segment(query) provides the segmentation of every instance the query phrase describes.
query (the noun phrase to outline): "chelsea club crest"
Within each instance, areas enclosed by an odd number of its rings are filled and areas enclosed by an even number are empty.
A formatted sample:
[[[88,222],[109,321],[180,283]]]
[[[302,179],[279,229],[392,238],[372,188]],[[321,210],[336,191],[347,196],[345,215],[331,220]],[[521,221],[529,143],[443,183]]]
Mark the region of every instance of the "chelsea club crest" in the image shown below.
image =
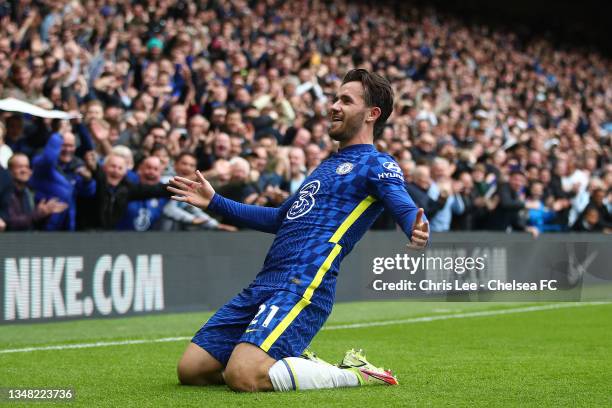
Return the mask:
[[[344,175],[350,172],[353,168],[353,164],[349,162],[346,162],[339,165],[336,170],[336,173],[340,175]]]

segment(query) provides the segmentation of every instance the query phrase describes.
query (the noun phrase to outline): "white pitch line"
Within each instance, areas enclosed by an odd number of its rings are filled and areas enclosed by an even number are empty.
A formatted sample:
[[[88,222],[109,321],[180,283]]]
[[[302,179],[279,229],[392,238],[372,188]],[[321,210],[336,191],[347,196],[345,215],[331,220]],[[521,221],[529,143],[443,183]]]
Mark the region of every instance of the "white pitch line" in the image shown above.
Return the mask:
[[[322,328],[323,331],[365,328],[370,327],[396,325],[454,319],[491,316],[520,313],[596,305],[609,304],[609,302],[583,302],[579,303],[560,303],[516,308],[489,310],[443,315],[427,316],[405,319],[390,320],[328,326]],[[0,349],[0,354],[19,353],[24,353],[38,351],[61,350],[93,348],[115,346],[160,343],[190,340],[191,336],[182,336],[180,337],[172,337],[153,339],[142,339],[86,343],[56,345],[10,349]]]
[[[15,353],[21,353],[37,351],[59,350],[91,348],[113,346],[133,345],[140,344],[158,343],[180,341],[191,339],[191,337],[167,337],[169,338],[149,339],[139,339],[131,340],[113,341],[89,343],[68,344],[34,347],[30,347],[14,349],[8,349],[0,350],[0,354]]]
[[[451,314],[445,315],[424,316],[420,317],[404,319],[380,321],[369,322],[329,326],[322,329],[323,330],[355,329],[369,327],[426,322],[442,320],[466,318],[476,317],[491,316],[509,314],[548,310],[586,306],[606,304],[610,302],[582,302],[580,303],[564,303],[550,304],[539,306],[533,306],[518,308],[499,309]]]

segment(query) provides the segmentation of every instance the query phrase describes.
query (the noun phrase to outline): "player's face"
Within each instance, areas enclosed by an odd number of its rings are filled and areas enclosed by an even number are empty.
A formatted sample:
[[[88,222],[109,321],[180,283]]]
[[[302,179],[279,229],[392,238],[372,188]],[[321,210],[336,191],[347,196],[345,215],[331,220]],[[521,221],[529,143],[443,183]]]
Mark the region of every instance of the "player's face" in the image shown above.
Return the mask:
[[[363,97],[363,88],[360,82],[349,82],[342,85],[337,93],[335,101],[330,110],[330,121],[329,134],[332,139],[339,141],[347,141],[354,137],[361,129],[365,123],[365,119],[369,109],[365,104]]]

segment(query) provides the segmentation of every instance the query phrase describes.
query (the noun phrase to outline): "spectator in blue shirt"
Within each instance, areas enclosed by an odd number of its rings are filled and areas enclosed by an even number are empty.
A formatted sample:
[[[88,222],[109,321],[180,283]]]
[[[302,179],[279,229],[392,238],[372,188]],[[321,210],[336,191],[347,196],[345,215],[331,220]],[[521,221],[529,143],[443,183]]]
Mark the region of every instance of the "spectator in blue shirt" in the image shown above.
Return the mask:
[[[76,145],[74,136],[70,131],[62,134],[56,132],[51,135],[42,153],[38,154],[33,161],[33,174],[30,180],[30,185],[36,192],[36,201],[55,198],[59,201],[67,204],[68,208],[61,213],[51,214],[43,229],[52,231],[61,230],[76,230],[76,196],[92,197],[96,190],[96,183],[91,174],[86,168],[83,161],[75,156]]]
[[[526,201],[525,206],[528,210],[528,224],[538,229],[538,232],[545,232],[560,231],[563,229],[561,224],[555,222],[558,218],[557,213],[554,208],[547,206],[543,200],[544,187],[541,182],[534,182],[530,187],[530,195]],[[555,205],[551,196],[550,201],[553,206]]]
[[[10,176],[8,171],[1,166],[0,167],[0,233],[6,229],[6,220],[8,217],[8,209],[10,196],[12,189],[12,185]]]
[[[127,208],[122,218],[117,225],[117,230],[124,230],[145,231],[155,229],[159,229],[159,222],[163,214],[163,210],[169,199],[165,197],[153,197],[145,199],[129,201]],[[137,172],[139,181],[142,185],[157,186],[160,182],[162,171],[162,164],[159,158],[155,156],[151,156],[146,158],[139,164]]]

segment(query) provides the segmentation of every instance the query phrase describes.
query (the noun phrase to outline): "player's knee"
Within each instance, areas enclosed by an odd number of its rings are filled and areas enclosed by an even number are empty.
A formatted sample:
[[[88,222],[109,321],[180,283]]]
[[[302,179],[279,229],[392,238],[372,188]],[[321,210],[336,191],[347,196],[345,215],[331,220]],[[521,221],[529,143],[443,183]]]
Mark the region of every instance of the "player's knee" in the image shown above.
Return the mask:
[[[204,367],[186,359],[182,357],[177,366],[177,376],[181,385],[201,385],[218,384],[222,382],[221,373],[214,370],[208,370]]]
[[[225,383],[234,391],[243,392],[266,391],[272,390],[272,385],[268,373],[269,369],[276,361],[258,347],[248,343],[240,343],[234,349],[223,374]]]
[[[226,383],[230,389],[236,392],[255,392],[260,391],[257,381],[253,377],[249,377],[242,375],[238,376],[224,376]]]
[[[193,343],[188,345],[177,366],[177,374],[179,382],[184,385],[198,385],[221,384],[223,383],[221,372],[224,366],[204,350]]]
[[[235,375],[224,373],[224,378],[226,383],[230,389],[236,392],[253,392],[257,391],[257,384],[253,380],[242,375]]]
[[[177,374],[180,384],[185,385],[197,385],[196,383],[198,375],[197,371],[193,365],[181,358],[177,366]]]
[[[248,368],[244,366],[232,366],[234,367],[229,367],[224,371],[223,375],[225,382],[233,391],[240,392],[248,392],[265,391],[264,387],[262,386],[267,378],[267,373],[260,372],[257,368]]]

